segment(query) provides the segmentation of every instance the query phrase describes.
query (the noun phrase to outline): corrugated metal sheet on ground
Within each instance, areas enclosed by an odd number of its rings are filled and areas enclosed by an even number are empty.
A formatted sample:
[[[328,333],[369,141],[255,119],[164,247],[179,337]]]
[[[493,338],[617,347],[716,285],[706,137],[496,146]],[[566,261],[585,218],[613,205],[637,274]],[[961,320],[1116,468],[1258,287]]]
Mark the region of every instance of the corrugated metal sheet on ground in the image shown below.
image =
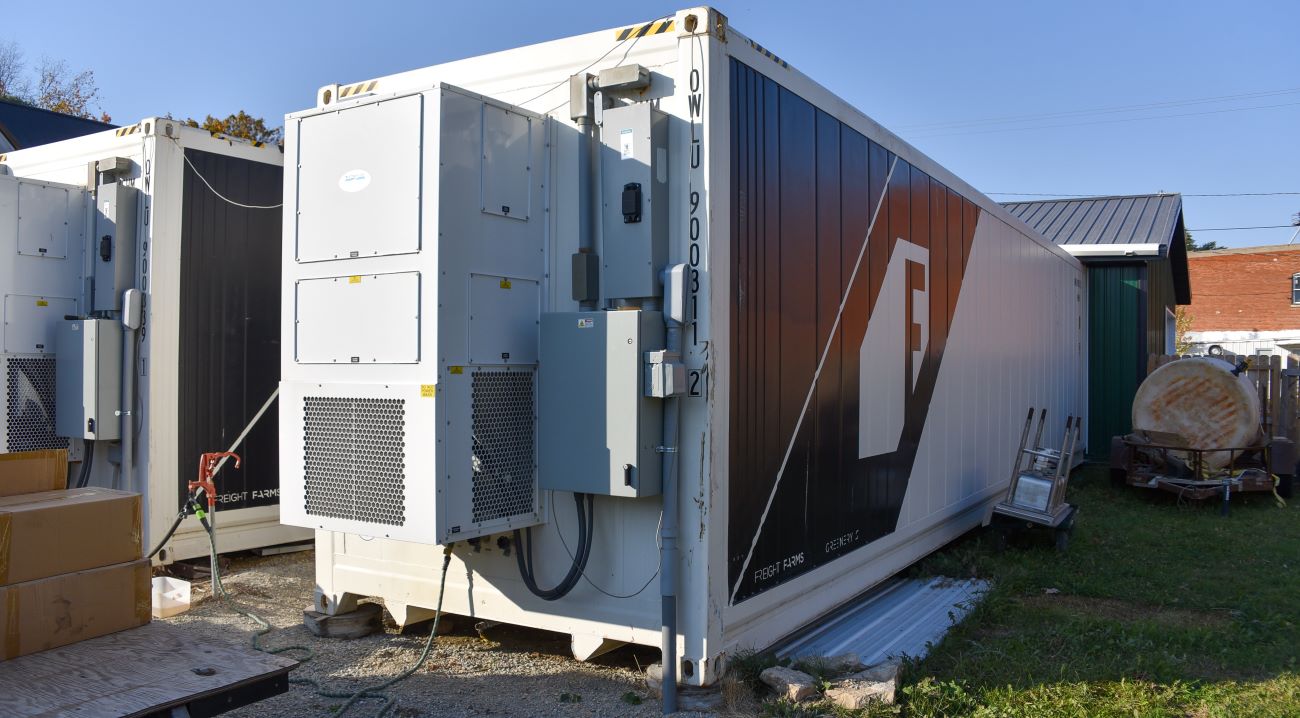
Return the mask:
[[[853,652],[867,665],[873,665],[891,657],[921,657],[976,605],[988,589],[987,582],[975,580],[957,580],[939,577],[930,579],[901,579],[892,581],[865,595],[838,612],[788,638],[776,648],[777,657],[832,656]]]

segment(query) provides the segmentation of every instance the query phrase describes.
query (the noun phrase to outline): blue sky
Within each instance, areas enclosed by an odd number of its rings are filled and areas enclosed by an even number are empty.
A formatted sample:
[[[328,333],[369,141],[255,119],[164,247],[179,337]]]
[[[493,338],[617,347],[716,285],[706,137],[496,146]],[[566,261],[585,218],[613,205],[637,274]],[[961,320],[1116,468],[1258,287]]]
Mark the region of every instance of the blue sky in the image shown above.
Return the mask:
[[[1300,191],[1300,3],[1284,0],[1245,3],[1096,1],[1084,2],[719,2],[733,24],[985,192],[1122,193],[1165,191],[1208,193]],[[80,1],[63,3],[9,2],[0,13],[0,41],[17,40],[32,62],[42,56],[66,59],[74,69],[93,68],[102,92],[102,107],[121,123],[152,114],[223,115],[241,108],[274,120],[312,103],[316,87],[330,82],[358,80],[525,44],[642,21],[677,9],[685,3],[641,2],[341,2],[268,2],[260,19],[252,4],[224,13],[219,5],[179,2],[125,7]],[[1300,207],[1300,195],[1285,197],[1186,198],[1185,213],[1191,228],[1287,224]],[[1286,242],[1291,229],[1199,233],[1229,247]],[[1136,105],[1144,110],[1083,114],[1056,114]],[[1036,118],[1014,123],[968,124],[1007,116]]]

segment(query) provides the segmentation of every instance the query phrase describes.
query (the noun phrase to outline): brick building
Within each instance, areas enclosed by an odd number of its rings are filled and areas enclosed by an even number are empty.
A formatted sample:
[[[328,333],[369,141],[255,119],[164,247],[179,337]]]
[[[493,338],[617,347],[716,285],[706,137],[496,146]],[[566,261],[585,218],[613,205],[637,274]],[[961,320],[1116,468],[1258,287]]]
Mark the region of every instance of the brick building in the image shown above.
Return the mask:
[[[1300,245],[1274,245],[1195,252],[1189,254],[1189,276],[1195,291],[1192,303],[1184,310],[1191,316],[1191,327],[1185,338],[1192,343],[1191,352],[1206,352],[1216,345],[1228,352],[1251,355],[1285,355],[1289,352],[1300,354]]]

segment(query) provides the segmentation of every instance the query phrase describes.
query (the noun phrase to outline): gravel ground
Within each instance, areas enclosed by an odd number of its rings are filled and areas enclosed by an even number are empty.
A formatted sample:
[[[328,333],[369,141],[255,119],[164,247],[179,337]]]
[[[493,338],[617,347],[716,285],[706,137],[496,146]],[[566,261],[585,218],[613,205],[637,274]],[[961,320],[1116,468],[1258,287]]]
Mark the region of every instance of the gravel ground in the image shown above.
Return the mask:
[[[660,701],[646,689],[640,667],[658,660],[659,650],[629,645],[585,664],[571,658],[568,635],[505,625],[489,630],[485,641],[473,630],[473,620],[453,616],[453,632],[437,639],[432,655],[420,671],[387,691],[398,700],[392,715],[404,717],[527,716],[612,716],[660,716]],[[312,636],[302,624],[302,610],[310,606],[314,580],[312,551],[268,557],[234,556],[223,572],[223,583],[233,600],[267,619],[275,629],[262,640],[265,646],[307,645],[316,655],[295,669],[291,676],[315,679],[333,690],[355,690],[397,675],[416,661],[428,636],[429,625],[412,627],[401,635],[389,624],[385,631],[357,640],[321,639]],[[192,609],[166,621],[189,629],[196,639],[250,640],[257,627],[250,620],[230,612],[211,596],[209,581],[194,581]],[[342,700],[319,698],[309,686],[291,685],[290,692],[227,714],[239,718],[335,715]],[[369,699],[349,711],[348,716],[374,716],[381,702]]]

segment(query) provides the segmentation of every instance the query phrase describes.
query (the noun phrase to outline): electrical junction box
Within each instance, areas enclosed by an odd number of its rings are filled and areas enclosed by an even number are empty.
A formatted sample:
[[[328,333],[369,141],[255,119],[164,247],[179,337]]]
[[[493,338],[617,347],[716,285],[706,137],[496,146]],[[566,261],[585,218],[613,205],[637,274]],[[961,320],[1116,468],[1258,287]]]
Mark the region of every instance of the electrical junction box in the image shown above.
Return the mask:
[[[664,342],[663,316],[657,311],[626,310],[595,312],[551,313],[543,315],[539,377],[539,485],[544,489],[627,497],[657,495],[661,489],[662,400],[647,396],[645,353],[662,350]]]
[[[667,116],[646,102],[605,109],[601,127],[602,246],[598,252],[604,267],[600,285],[604,299],[652,297],[660,295],[659,273],[668,259],[668,129]]]
[[[118,440],[121,436],[118,412],[120,406],[122,327],[118,321],[107,319],[66,320],[58,326],[56,344],[56,403],[55,424],[57,433],[62,436],[91,440]]]
[[[111,182],[98,187],[96,198],[95,233],[92,244],[94,288],[94,310],[99,311],[116,311],[122,308],[122,292],[134,286],[135,246],[138,194],[136,189],[119,182]]]

